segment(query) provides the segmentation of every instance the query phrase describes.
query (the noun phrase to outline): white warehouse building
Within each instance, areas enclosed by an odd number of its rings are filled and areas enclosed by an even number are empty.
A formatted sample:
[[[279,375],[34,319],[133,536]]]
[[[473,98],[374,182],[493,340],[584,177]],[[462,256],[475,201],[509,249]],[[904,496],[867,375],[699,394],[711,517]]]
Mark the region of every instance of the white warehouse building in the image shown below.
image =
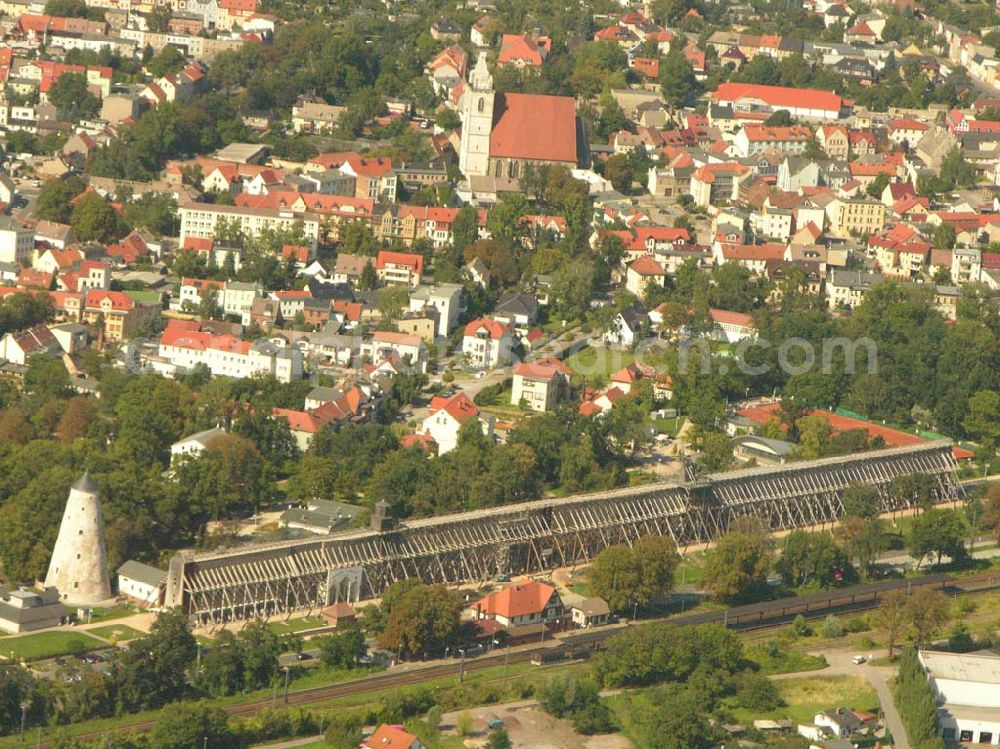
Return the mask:
[[[987,653],[974,653],[960,654],[921,650],[918,657],[938,702],[938,715],[943,737],[947,742],[976,743],[984,745],[1000,745],[1000,656]]]

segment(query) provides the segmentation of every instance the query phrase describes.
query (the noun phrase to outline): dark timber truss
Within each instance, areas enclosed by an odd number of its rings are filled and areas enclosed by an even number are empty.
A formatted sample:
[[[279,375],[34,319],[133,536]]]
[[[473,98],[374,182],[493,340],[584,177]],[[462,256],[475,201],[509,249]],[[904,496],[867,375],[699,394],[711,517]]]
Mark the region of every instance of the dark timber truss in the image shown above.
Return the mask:
[[[830,523],[842,514],[841,492],[852,483],[877,487],[884,512],[906,509],[911,503],[888,492],[893,477],[918,473],[934,477],[938,502],[957,498],[962,490],[955,480],[956,465],[949,443],[936,442],[834,458],[709,475],[687,484],[653,484],[600,493],[545,500],[405,522],[387,531],[363,530],[305,540],[251,546],[214,553],[177,555],[170,563],[166,595],[167,606],[182,606],[197,622],[208,624],[322,607],[336,601],[376,597],[394,581],[414,576],[430,583],[455,583],[484,580],[503,574],[530,573],[589,562],[598,552],[614,544],[630,544],[646,534],[670,536],[680,549],[721,536],[735,517],[755,516],[775,530]]]

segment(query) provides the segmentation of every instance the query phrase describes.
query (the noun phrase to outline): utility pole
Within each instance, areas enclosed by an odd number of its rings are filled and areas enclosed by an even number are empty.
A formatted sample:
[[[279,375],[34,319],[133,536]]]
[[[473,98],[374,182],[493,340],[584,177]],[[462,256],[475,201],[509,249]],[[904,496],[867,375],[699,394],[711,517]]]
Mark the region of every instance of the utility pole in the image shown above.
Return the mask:
[[[510,643],[508,642],[506,646],[504,661],[504,683],[506,683],[508,666],[510,651]]]
[[[284,702],[287,706],[288,702],[289,687],[290,673],[290,669],[287,665],[284,668],[285,675],[284,690]]]
[[[465,654],[466,652],[464,648],[459,648],[460,658],[460,662],[459,681],[461,684],[464,680],[464,668]]]

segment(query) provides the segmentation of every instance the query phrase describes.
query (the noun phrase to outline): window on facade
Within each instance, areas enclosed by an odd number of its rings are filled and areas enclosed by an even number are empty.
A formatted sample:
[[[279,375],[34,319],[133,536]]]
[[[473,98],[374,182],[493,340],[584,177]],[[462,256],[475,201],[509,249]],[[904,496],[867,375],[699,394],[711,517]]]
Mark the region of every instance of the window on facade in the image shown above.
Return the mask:
[[[481,98],[478,101],[478,103],[477,108],[479,112],[483,112],[484,111],[485,103],[485,99]]]
[[[969,730],[961,730],[959,740],[962,742],[971,742],[973,739],[973,731]]]
[[[992,732],[981,732],[979,738],[979,744],[992,744]]]

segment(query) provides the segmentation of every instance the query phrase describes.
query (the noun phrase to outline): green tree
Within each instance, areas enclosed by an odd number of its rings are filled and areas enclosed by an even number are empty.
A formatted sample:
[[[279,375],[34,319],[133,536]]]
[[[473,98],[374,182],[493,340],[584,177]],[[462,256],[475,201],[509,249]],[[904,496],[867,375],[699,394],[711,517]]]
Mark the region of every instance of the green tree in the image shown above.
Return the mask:
[[[511,749],[512,743],[505,727],[501,725],[491,729],[485,745],[486,749]]]
[[[868,196],[876,200],[880,200],[883,192],[890,182],[889,176],[883,173],[877,176],[866,188],[866,192]]]
[[[146,65],[147,69],[152,76],[159,78],[179,71],[184,67],[186,60],[183,54],[175,47],[168,44],[161,49]]]
[[[994,452],[1000,443],[1000,394],[993,390],[979,390],[968,400],[967,413],[963,421],[963,426],[969,434],[980,441],[986,453]]]
[[[671,104],[676,107],[681,107],[687,104],[696,93],[698,86],[692,66],[684,55],[680,45],[673,45],[669,54],[661,63],[659,80],[664,97]]]
[[[615,189],[627,195],[631,188],[633,179],[632,170],[627,155],[623,154],[616,154],[611,157],[605,162],[604,169],[604,176],[611,182]]]
[[[907,545],[912,556],[917,559],[917,568],[926,557],[936,553],[939,565],[944,554],[953,559],[963,559],[966,553],[964,544],[965,526],[958,510],[950,509],[941,509],[931,508],[914,517],[907,536]]]
[[[409,655],[442,652],[446,646],[455,644],[459,628],[461,604],[458,598],[444,586],[418,586],[405,593],[393,607],[387,618],[385,628],[378,636],[379,645],[391,651],[397,651]]]
[[[910,595],[907,606],[908,618],[914,634],[915,641],[918,647],[928,645],[932,638],[949,619],[950,606],[948,598],[940,591],[930,588],[920,588]]]
[[[598,554],[588,576],[592,593],[604,599],[612,611],[617,612],[627,611],[637,599],[642,577],[638,561],[627,545],[610,546]]]
[[[150,749],[191,749],[196,746],[205,749],[223,749],[232,745],[235,738],[228,726],[228,716],[222,708],[200,703],[179,702],[166,705],[150,735]]]
[[[764,124],[768,126],[777,126],[786,127],[794,125],[796,123],[787,109],[777,109],[765,120]]]
[[[352,714],[332,716],[324,734],[325,741],[334,749],[357,749],[363,739],[363,722],[360,717]]]
[[[328,667],[353,669],[367,652],[367,647],[364,636],[361,630],[355,627],[350,627],[346,631],[336,633],[331,636],[320,638],[317,644],[320,649],[322,663]]]
[[[96,241],[104,243],[109,243],[121,236],[121,224],[118,214],[110,203],[95,192],[88,192],[78,199],[73,208],[70,220],[74,235],[79,241]]]
[[[65,72],[56,79],[48,93],[48,99],[57,109],[60,118],[66,121],[73,122],[94,117],[100,111],[101,101],[88,89],[85,73]]]
[[[29,393],[36,397],[41,401],[49,401],[61,398],[69,392],[70,376],[62,360],[53,356],[39,354],[28,358],[28,369],[25,375],[25,386]]]
[[[44,180],[35,205],[35,214],[38,218],[59,223],[68,223],[73,211],[72,200],[86,189],[86,184],[78,177],[71,177],[65,180],[53,179]]]
[[[717,541],[715,548],[708,553],[701,583],[716,599],[732,603],[749,601],[762,597],[767,592],[767,577],[771,564],[771,547],[769,538],[764,533],[735,532],[731,531]]]
[[[906,591],[899,589],[885,592],[878,607],[873,612],[873,624],[886,631],[888,658],[892,658],[894,654],[894,647],[899,637],[909,620],[909,603]]]

